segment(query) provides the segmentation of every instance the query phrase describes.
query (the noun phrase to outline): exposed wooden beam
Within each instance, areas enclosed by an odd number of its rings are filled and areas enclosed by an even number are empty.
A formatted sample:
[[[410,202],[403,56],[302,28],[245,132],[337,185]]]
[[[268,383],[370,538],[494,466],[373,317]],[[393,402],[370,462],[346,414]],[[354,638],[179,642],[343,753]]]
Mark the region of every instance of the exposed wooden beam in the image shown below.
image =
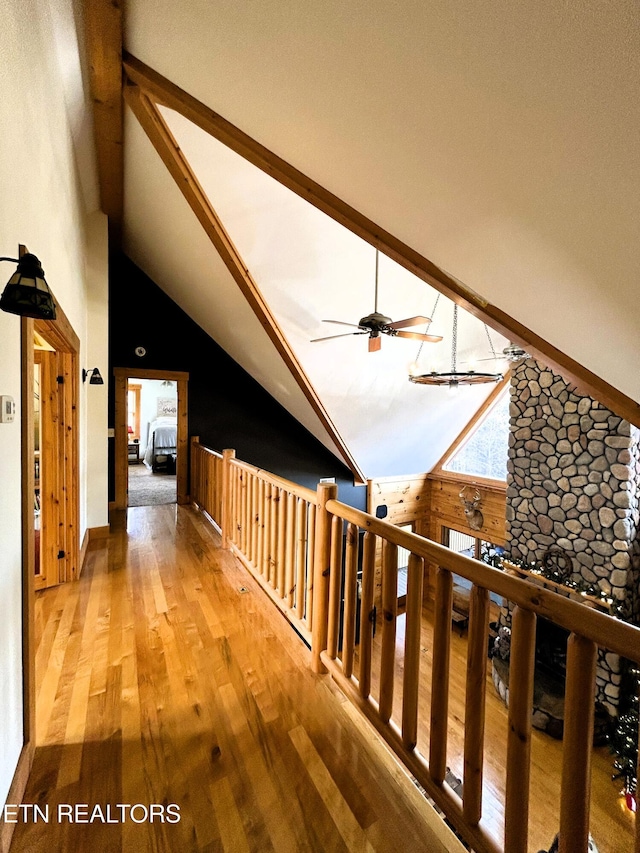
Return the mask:
[[[163,118],[156,104],[136,85],[130,84],[124,88],[125,99],[159,155],[243,294],[248,303],[307,399],[347,465],[359,482],[365,483],[364,476],[322,403],[239,253]]]
[[[121,237],[124,193],[122,71],[123,18],[122,0],[84,0],[85,33],[93,109],[101,209],[109,218],[109,234],[112,244],[118,245]]]
[[[595,398],[635,425],[640,427],[640,404],[608,383],[472,290],[365,216],[240,130],[211,109],[130,54],[125,54],[124,64],[125,74],[154,100],[176,111],[334,219],[505,336],[521,346],[576,386],[579,391]]]

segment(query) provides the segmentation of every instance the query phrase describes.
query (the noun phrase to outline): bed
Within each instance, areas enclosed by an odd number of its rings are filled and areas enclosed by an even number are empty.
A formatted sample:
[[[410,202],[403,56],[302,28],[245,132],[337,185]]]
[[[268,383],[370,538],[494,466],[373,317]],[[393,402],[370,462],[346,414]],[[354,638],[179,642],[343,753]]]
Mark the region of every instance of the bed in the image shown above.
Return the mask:
[[[174,465],[177,448],[177,421],[175,417],[160,417],[149,423],[147,445],[144,457],[144,462],[154,473],[161,470],[168,470]]]

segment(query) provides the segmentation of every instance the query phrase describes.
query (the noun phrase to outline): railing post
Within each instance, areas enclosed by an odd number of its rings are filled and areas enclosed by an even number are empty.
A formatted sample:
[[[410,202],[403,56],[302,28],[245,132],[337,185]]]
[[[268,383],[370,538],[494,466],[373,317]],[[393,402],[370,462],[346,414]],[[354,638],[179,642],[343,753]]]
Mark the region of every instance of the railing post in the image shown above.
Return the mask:
[[[596,643],[572,632],[567,643],[567,676],[565,694],[565,711],[560,816],[559,853],[570,853],[587,850],[588,843],[591,782],[590,769],[593,736],[597,651]]]
[[[191,436],[190,470],[190,489],[191,501],[195,503],[199,503],[197,472],[197,467],[198,463],[195,448],[200,442],[199,436]]]
[[[223,449],[222,483],[221,517],[222,549],[228,549],[231,536],[231,532],[230,527],[233,519],[232,502],[231,473],[231,459],[235,458],[236,453],[234,449]]]
[[[326,509],[326,502],[337,498],[337,484],[319,483],[317,490],[316,523],[315,528],[315,542],[313,562],[313,606],[314,610],[312,620],[312,667],[315,673],[323,673],[327,671],[320,658],[320,653],[327,649],[329,576],[330,569],[331,518]]]

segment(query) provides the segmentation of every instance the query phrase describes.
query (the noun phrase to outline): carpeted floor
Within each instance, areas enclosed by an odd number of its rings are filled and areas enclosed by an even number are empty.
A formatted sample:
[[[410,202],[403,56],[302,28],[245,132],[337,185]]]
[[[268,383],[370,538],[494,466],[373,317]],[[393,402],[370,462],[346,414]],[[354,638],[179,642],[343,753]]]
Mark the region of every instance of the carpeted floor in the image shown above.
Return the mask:
[[[176,502],[176,475],[159,472],[154,474],[142,463],[135,465],[129,465],[128,472],[128,503],[129,507],[168,504]]]

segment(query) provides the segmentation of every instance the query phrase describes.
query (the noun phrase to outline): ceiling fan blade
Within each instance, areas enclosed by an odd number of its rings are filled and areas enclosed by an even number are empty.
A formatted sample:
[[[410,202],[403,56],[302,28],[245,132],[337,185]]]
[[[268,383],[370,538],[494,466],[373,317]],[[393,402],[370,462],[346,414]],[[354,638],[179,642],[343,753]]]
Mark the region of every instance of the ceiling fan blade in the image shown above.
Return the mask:
[[[309,342],[317,342],[322,341],[349,336],[361,334],[368,334],[368,332],[363,332],[359,331],[357,332],[345,333],[337,335],[328,336],[315,339],[313,339]]]
[[[434,335],[429,335],[420,333],[412,332],[396,331],[394,336],[426,342],[436,343],[442,341],[442,336]]]
[[[322,320],[322,322],[342,325],[351,327],[356,328],[361,328],[356,324],[354,324],[341,321],[331,320]]]
[[[400,329],[406,327],[431,323],[431,319],[423,316],[416,316],[399,321],[397,321],[387,324],[387,327],[393,329]]]
[[[374,337],[370,337],[368,344],[368,352],[374,352],[381,350],[381,338],[378,336]]]

